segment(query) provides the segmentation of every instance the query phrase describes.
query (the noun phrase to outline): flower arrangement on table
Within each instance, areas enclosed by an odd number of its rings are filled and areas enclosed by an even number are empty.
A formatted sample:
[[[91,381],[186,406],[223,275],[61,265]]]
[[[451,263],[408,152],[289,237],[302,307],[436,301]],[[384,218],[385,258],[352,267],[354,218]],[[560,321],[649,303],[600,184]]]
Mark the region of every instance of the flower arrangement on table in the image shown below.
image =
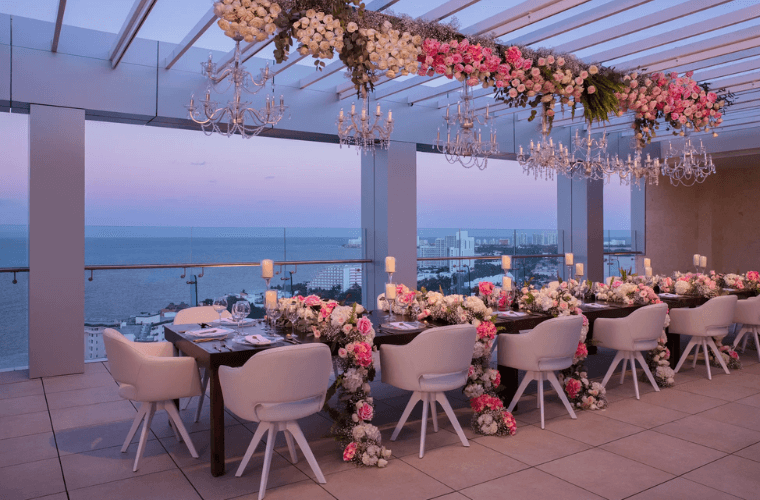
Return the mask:
[[[507,306],[507,299],[506,292],[500,287],[489,281],[482,281],[478,282],[477,295],[490,309],[506,310]]]
[[[719,288],[724,289],[728,289],[745,290],[745,276],[731,273],[723,274],[715,273],[715,271],[711,271],[710,276],[716,283]]]
[[[627,305],[643,305],[656,304],[661,302],[659,298],[652,288],[641,282],[635,284],[630,277],[630,281],[613,280],[609,285],[601,283],[596,283],[596,298],[599,300],[620,303]]]
[[[744,277],[744,281],[745,289],[751,292],[756,296],[760,290],[760,274],[756,271],[748,271]]]
[[[393,314],[417,316],[421,308],[417,291],[413,290],[402,284],[396,285],[396,298],[393,304]],[[385,293],[381,293],[378,297],[377,304],[378,309],[384,311],[389,311],[390,306],[389,302],[385,297]]]
[[[550,283],[545,287],[538,289],[531,285],[523,288],[518,303],[521,309],[550,315],[555,317],[569,315],[579,315],[583,317],[583,324],[577,349],[571,367],[561,371],[558,378],[571,404],[576,408],[592,410],[602,409],[607,407],[606,390],[599,382],[589,381],[585,361],[588,356],[588,349],[586,345],[586,339],[589,329],[589,322],[580,308],[580,302],[571,292],[572,288],[565,282],[554,282]]]
[[[711,298],[717,296],[720,291],[720,288],[714,279],[709,275],[698,273],[689,273],[683,274],[676,272],[674,278],[674,292],[679,295],[684,295],[697,296],[707,298]]]

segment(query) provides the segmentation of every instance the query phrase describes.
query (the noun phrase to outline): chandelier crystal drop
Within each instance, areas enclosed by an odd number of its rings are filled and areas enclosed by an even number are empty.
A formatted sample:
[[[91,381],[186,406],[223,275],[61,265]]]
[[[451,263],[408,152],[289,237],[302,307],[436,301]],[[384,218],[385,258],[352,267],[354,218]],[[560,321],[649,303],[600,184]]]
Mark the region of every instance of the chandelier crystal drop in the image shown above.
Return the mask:
[[[692,186],[697,183],[702,183],[710,174],[714,174],[716,170],[711,157],[700,140],[699,148],[694,147],[689,137],[687,136],[682,147],[674,148],[671,142],[665,155],[665,161],[662,166],[662,173],[670,178],[670,183],[675,186]]]
[[[486,169],[488,157],[499,153],[496,131],[493,121],[494,117],[490,112],[487,104],[485,114],[476,113],[471,87],[464,82],[460,100],[457,104],[457,113],[451,113],[450,105],[447,109],[444,119],[446,126],[446,139],[444,143],[441,139],[441,134],[439,128],[434,146],[437,151],[444,154],[448,162],[452,164],[458,162],[465,168],[476,167],[481,170]],[[481,125],[488,128],[487,139],[484,143],[482,129],[475,125]]]
[[[574,176],[596,180],[603,180],[607,183],[612,174],[624,172],[625,168],[624,163],[616,157],[612,158],[606,153],[608,145],[606,131],[602,133],[601,137],[593,139],[590,124],[585,137],[581,137],[577,129],[573,142],[573,155],[570,163],[563,172],[566,176]]]
[[[351,113],[346,117],[342,108],[337,120],[340,146],[347,145],[348,147],[355,146],[365,154],[375,150],[376,146],[388,150],[390,142],[390,137],[393,130],[394,123],[391,110],[388,111],[387,119],[383,119],[380,105],[378,102],[374,115],[374,122],[370,116],[369,101],[366,92],[362,92],[361,114],[356,112],[356,105],[352,102]]]
[[[259,109],[250,107],[250,103],[242,100],[243,92],[250,94],[257,94],[272,77],[267,66],[256,80],[241,64],[240,37],[235,37],[236,43],[233,62],[219,69],[210,54],[208,62],[201,63],[203,75],[208,79],[207,91],[204,100],[200,101],[200,110],[196,105],[193,95],[187,107],[190,119],[200,125],[206,135],[217,133],[229,137],[237,133],[246,138],[258,135],[265,128],[279,123],[287,110],[282,95],[278,105],[274,95],[266,97],[265,107]],[[211,99],[211,91],[221,94],[230,90],[233,87],[233,98],[223,107]]]
[[[550,180],[554,179],[555,173],[562,173],[567,175],[572,159],[568,149],[559,141],[555,147],[554,140],[548,137],[548,124],[547,117],[543,114],[542,123],[541,139],[536,143],[531,140],[527,157],[521,145],[518,152],[517,161],[523,168],[523,172],[528,175],[533,175],[535,179],[540,179]]]
[[[658,185],[660,172],[660,160],[656,158],[653,161],[648,153],[644,160],[641,147],[637,145],[633,157],[629,154],[627,160],[622,163],[623,168],[618,172],[620,177],[621,184],[628,185],[635,184],[640,187],[642,184]]]

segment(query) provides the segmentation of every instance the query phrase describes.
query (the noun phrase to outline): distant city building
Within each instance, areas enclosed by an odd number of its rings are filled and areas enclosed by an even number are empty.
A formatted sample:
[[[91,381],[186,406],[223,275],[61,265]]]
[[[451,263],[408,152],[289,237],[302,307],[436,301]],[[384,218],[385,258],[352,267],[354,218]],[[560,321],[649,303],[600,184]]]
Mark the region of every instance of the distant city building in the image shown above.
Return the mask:
[[[122,331],[122,323],[118,321],[94,320],[84,322],[84,336],[85,358],[87,360],[101,359],[106,358],[105,348],[103,338],[103,333],[105,329],[110,328],[117,329],[130,340],[135,341],[135,335]]]
[[[500,239],[499,241],[499,245],[506,246],[511,246],[510,239],[506,238],[508,239]]]
[[[336,286],[340,286],[341,291],[346,291],[354,285],[362,286],[361,272],[361,268],[351,267],[329,267],[324,269],[313,279],[307,283],[307,290],[311,290],[320,289],[329,290]]]
[[[445,242],[448,249],[448,256],[453,257],[466,257],[475,255],[474,247],[475,247],[474,237],[469,237],[467,231],[459,231],[453,236],[446,236],[446,240]],[[449,268],[450,272],[455,272],[456,268],[463,266],[467,266],[474,267],[474,260],[449,260]]]
[[[344,247],[349,248],[361,248],[362,246],[362,238],[360,237],[358,238],[349,239],[347,244],[343,245]]]

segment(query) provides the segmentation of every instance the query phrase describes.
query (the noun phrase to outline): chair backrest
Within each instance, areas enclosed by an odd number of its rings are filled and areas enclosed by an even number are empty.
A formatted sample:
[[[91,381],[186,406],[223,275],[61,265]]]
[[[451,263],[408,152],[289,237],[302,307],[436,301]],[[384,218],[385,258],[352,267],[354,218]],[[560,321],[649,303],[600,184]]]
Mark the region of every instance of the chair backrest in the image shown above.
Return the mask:
[[[108,328],[103,331],[103,338],[106,352],[109,362],[109,366],[111,374],[118,383],[133,385],[136,383],[138,375],[143,358],[143,354],[132,347],[132,343],[119,332],[117,330]]]
[[[661,337],[668,308],[667,304],[661,303],[645,306],[635,311],[625,318],[631,338],[634,342],[641,341],[655,340]]]
[[[446,374],[464,371],[468,369],[471,363],[474,348],[477,337],[477,328],[472,325],[467,324],[463,325],[455,325],[432,328],[419,334],[405,347],[412,351],[415,361],[414,371],[421,375],[436,374]]]
[[[182,324],[207,323],[219,319],[219,314],[214,310],[213,306],[199,306],[180,310],[176,315],[172,324]],[[222,317],[225,318],[232,317],[228,310],[222,311]]]
[[[543,322],[538,325],[529,333],[531,340],[532,348],[537,360],[548,359],[573,358],[581,338],[581,331],[583,324],[583,317],[579,315],[571,315],[558,317]]]
[[[703,323],[705,330],[718,329],[726,328],[733,323],[733,319],[738,297],[734,295],[727,295],[713,298],[709,300],[699,308],[701,312]]]
[[[255,354],[242,367],[234,368],[224,366],[220,367],[219,374],[226,406],[235,413],[242,416],[248,414],[257,404],[294,402],[313,397],[325,396],[328,386],[330,374],[332,370],[332,361],[330,349],[326,344],[312,343],[271,349]]]
[[[744,299],[737,302],[734,317],[734,322],[749,325],[760,325],[760,296]]]

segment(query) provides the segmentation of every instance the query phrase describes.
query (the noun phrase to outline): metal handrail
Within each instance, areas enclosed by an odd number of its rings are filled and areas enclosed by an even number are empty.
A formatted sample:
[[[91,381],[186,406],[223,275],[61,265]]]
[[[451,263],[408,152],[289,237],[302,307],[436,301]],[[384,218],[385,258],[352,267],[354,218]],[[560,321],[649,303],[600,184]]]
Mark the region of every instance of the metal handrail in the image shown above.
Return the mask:
[[[452,256],[430,257],[418,257],[416,261],[432,261],[455,260],[501,260],[501,255],[497,256]],[[531,255],[519,254],[516,255],[504,254],[509,256],[513,259],[538,258],[564,258],[564,254],[529,254]]]

